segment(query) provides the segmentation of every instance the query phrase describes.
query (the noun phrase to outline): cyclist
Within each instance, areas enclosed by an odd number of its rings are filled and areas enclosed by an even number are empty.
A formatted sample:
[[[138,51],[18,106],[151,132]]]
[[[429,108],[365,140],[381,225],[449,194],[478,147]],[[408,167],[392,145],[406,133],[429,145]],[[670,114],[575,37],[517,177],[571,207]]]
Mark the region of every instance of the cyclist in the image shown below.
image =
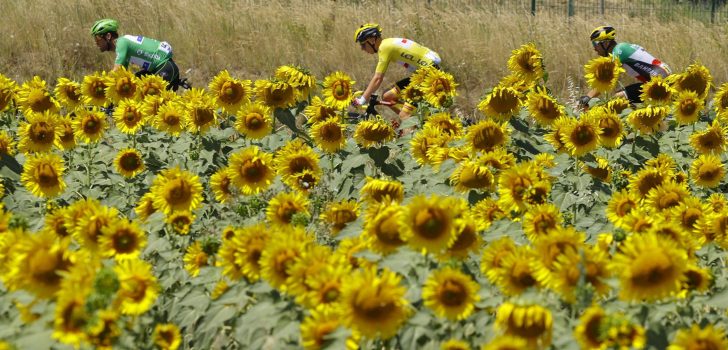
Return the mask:
[[[357,29],[354,36],[355,42],[360,44],[361,49],[369,54],[378,54],[378,61],[375,72],[364,93],[353,101],[353,105],[361,105],[366,103],[370,97],[381,85],[385,74],[391,62],[396,62],[402,65],[412,73],[417,69],[424,66],[433,66],[439,69],[441,59],[437,53],[411,40],[402,38],[382,38],[382,31],[379,25],[375,23],[367,23]],[[409,84],[410,76],[397,82],[394,87],[385,93],[381,98],[385,101],[392,104],[390,108],[398,114],[401,121],[410,117],[416,106],[405,102],[400,111],[394,104],[399,101],[399,92]]]
[[[600,26],[592,31],[590,37],[593,47],[597,54],[603,57],[607,57],[610,53],[622,63],[622,66],[628,74],[636,78],[640,82],[624,87],[624,91],[620,91],[615,95],[618,97],[625,97],[632,103],[637,103],[642,102],[640,95],[641,93],[642,84],[649,81],[654,76],[667,77],[671,72],[670,68],[664,63],[650,54],[639,45],[623,42],[618,44],[615,40],[616,34],[615,28],[608,26]],[[587,95],[581,97],[579,101],[582,107],[587,107],[590,100],[600,94],[595,90],[590,90]]]
[[[134,74],[138,77],[150,74],[155,74],[160,76],[169,83],[168,88],[176,91],[181,83],[179,79],[179,68],[172,59],[173,55],[172,48],[167,42],[159,41],[141,36],[130,35],[118,36],[118,21],[111,19],[102,19],[95,22],[90,31],[95,40],[96,44],[102,52],[109,51],[116,51],[116,57],[113,71],[122,66],[128,68],[130,63],[138,66],[142,69]]]

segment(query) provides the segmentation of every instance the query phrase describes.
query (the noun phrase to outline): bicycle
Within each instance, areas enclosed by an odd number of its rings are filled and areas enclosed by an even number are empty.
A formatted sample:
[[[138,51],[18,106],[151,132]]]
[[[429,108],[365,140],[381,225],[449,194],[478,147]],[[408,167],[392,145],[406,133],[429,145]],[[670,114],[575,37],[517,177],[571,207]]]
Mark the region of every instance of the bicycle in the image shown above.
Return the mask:
[[[381,105],[390,107],[396,104],[394,102],[379,100],[378,95],[372,94],[370,97],[365,110],[363,113],[359,112],[348,112],[346,118],[347,122],[352,124],[356,124],[373,116],[380,114],[375,107]],[[361,91],[354,94],[356,96],[361,94]]]

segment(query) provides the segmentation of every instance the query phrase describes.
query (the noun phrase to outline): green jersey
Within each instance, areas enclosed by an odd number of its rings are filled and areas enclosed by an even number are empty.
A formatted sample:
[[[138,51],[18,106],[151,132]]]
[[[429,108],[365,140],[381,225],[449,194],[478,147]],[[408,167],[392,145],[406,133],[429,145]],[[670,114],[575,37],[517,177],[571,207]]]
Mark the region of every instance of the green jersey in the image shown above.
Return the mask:
[[[667,77],[671,72],[669,67],[664,63],[650,54],[639,45],[627,43],[618,43],[612,51],[613,56],[619,59],[627,73],[640,81],[645,82],[649,81],[654,76],[658,76]]]
[[[125,35],[118,38],[116,42],[116,55],[115,64],[121,65],[128,68],[129,63],[136,65],[149,72],[156,72],[161,66],[172,58],[172,48],[167,42],[159,41],[141,36]]]

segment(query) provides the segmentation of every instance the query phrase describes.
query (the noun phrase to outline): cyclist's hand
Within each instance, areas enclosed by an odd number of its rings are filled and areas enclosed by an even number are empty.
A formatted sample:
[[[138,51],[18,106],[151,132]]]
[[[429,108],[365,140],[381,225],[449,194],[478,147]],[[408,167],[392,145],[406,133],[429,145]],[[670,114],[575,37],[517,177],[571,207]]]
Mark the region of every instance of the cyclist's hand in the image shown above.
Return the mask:
[[[584,109],[589,107],[589,102],[591,99],[591,97],[584,95],[579,98],[579,106]]]
[[[360,97],[355,97],[352,101],[352,105],[357,106],[361,106],[365,104],[366,104],[366,99],[362,96],[358,96]]]

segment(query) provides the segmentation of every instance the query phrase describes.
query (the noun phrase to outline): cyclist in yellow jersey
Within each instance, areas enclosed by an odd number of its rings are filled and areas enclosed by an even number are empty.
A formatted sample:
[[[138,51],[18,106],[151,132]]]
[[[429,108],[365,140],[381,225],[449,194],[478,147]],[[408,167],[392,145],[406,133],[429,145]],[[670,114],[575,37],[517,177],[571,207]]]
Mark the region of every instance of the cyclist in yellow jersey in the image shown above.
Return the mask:
[[[366,23],[355,31],[355,42],[359,43],[362,50],[370,54],[378,54],[378,61],[374,75],[363,94],[353,101],[353,105],[361,105],[366,103],[371,95],[378,89],[383,81],[384,75],[391,62],[399,63],[411,72],[423,66],[433,66],[438,68],[441,60],[437,53],[411,40],[402,38],[391,38],[383,39],[381,28],[375,23]],[[400,90],[404,89],[409,84],[410,76],[397,82],[394,87],[381,96],[384,101],[397,103]],[[395,106],[390,107],[399,115],[401,120],[408,119],[416,107],[406,102],[399,111]]]

